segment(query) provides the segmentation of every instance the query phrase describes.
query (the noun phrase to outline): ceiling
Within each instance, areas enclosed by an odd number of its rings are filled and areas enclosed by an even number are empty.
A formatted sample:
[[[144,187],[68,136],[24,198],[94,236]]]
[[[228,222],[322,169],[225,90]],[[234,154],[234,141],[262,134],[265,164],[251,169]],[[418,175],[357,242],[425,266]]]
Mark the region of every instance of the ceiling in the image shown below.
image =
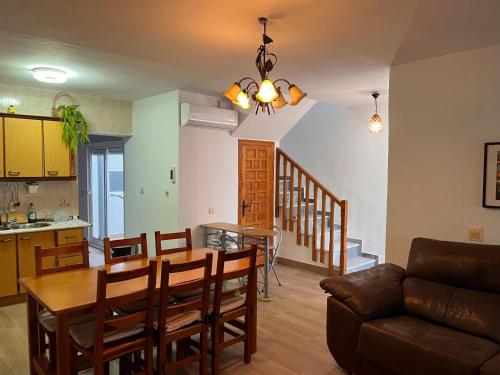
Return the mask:
[[[69,91],[123,99],[136,99],[178,88],[212,94],[220,93],[233,81],[247,75],[258,76],[254,64],[256,50],[260,42],[261,27],[255,20],[260,16],[270,17],[268,33],[274,40],[273,50],[280,58],[271,78],[288,78],[309,93],[311,99],[353,106],[366,103],[372,90],[387,92],[390,66],[416,60],[500,43],[500,0],[305,0],[236,2],[232,0],[149,0],[145,2],[126,0],[91,0],[81,1],[55,0],[2,0],[2,9],[8,8],[8,17],[3,17],[0,27],[0,82],[50,88],[56,86],[38,83],[32,79],[30,69],[38,65],[58,67],[71,71],[74,76],[59,88]]]

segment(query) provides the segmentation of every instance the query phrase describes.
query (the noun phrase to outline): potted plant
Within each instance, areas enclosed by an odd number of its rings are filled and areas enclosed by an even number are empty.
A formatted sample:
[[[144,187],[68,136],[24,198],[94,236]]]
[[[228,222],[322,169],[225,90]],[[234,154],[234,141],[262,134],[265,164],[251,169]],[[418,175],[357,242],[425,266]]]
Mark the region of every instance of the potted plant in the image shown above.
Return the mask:
[[[82,144],[89,141],[88,130],[88,124],[81,112],[78,105],[74,104],[70,105],[60,105],[58,108],[60,117],[63,124],[62,136],[64,141],[68,146],[70,151],[74,156],[77,152],[78,148],[78,144]]]

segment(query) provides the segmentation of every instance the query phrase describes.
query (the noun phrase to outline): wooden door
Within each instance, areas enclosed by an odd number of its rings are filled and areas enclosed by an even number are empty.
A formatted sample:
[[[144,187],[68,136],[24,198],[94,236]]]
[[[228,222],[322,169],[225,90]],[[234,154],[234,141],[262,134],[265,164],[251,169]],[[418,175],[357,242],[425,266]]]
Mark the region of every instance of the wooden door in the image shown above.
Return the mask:
[[[274,215],[273,216],[274,172],[274,160],[275,146],[274,142],[270,142],[247,140],[239,140],[239,198],[238,223],[243,226],[250,226],[258,228],[267,228],[273,225]]]
[[[0,297],[2,297],[17,294],[17,270],[16,263],[16,235],[2,235],[0,238]]]
[[[43,127],[44,153],[44,172],[46,177],[65,177],[70,176],[71,169],[70,166],[71,161],[69,147],[62,141],[62,132],[63,124],[59,121],[43,120]]]
[[[33,276],[36,274],[35,263],[34,247],[39,244],[43,248],[51,248],[55,247],[55,231],[47,231],[43,232],[26,233],[17,235],[18,260],[19,274],[20,278],[29,276]],[[56,265],[55,257],[44,257],[42,264],[42,268],[53,267]]]
[[[38,120],[17,118],[4,118],[5,154],[5,177],[43,177],[43,161],[42,138],[42,121]]]

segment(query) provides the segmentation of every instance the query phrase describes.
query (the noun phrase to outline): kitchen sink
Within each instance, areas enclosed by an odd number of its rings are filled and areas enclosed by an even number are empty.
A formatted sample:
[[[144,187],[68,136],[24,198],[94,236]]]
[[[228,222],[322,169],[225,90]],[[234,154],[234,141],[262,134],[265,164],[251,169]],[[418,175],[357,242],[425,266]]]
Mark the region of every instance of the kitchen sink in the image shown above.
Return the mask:
[[[0,231],[4,231],[12,229],[11,228],[4,226],[0,226]]]
[[[10,228],[11,229],[23,229],[42,228],[47,227],[53,224],[46,222],[37,222],[39,223],[35,223],[17,224],[12,224]]]

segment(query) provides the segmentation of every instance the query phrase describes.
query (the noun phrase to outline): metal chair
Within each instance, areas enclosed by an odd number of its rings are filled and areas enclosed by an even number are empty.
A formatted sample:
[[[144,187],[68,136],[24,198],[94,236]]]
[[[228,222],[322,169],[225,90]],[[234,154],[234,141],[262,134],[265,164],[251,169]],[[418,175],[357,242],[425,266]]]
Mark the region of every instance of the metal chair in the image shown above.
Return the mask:
[[[231,253],[241,251],[242,249],[237,241],[233,237],[226,234],[225,234],[221,236],[220,240],[222,249],[227,253]]]
[[[282,232],[279,226],[271,226],[269,229],[276,231],[278,234],[275,240],[275,244],[269,249],[270,263],[268,273],[270,273],[272,269],[275,276],[279,286],[281,286],[282,285],[278,275],[275,267],[280,251],[280,246],[282,239]]]

